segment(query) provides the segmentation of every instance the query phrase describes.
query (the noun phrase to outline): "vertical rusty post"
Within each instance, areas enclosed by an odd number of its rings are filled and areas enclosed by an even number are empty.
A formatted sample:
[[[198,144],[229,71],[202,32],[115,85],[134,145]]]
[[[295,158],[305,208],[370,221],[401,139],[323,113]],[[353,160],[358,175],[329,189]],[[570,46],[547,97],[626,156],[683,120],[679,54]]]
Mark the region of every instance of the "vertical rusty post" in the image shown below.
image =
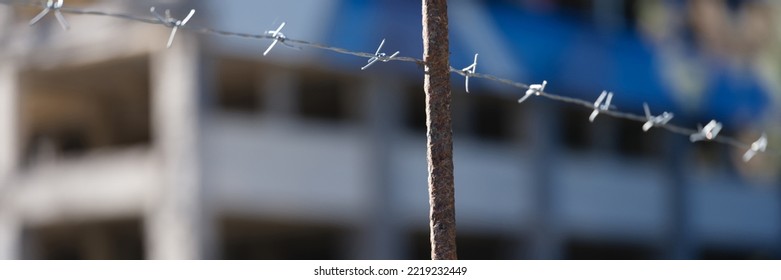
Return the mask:
[[[426,96],[428,181],[430,208],[430,230],[431,258],[435,260],[452,260],[457,259],[456,248],[456,232],[452,148],[451,101],[447,4],[446,0],[422,0],[422,31],[425,67],[424,88]]]

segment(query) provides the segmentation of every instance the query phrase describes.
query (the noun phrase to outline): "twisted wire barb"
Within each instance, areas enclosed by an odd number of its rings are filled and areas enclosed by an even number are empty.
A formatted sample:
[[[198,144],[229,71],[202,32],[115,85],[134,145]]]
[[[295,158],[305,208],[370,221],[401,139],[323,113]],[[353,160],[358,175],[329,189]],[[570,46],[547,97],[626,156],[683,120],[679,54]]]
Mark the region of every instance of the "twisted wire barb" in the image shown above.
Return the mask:
[[[78,15],[86,15],[110,17],[143,23],[167,26],[167,23],[157,18],[120,13],[73,8],[64,6],[59,9],[62,13]],[[179,29],[203,34],[259,40],[279,40],[272,34],[260,34],[236,32],[205,27],[196,27],[188,25],[182,25]],[[376,53],[361,52],[305,40],[286,37],[284,42],[300,47],[308,47],[357,57],[370,58],[376,57]],[[449,71],[467,78],[476,78],[491,81],[524,90],[528,90],[531,85],[492,75],[458,69],[451,66]],[[592,101],[559,95],[548,92],[539,91],[539,96],[559,102],[578,105],[592,110],[596,109]],[[600,110],[599,113],[613,117],[643,123],[648,122],[647,116],[609,109],[610,110]],[[729,136],[720,135],[709,141],[744,150],[750,149],[751,145]],[[669,123],[664,124],[655,124],[654,127],[661,128],[675,134],[689,136],[700,131]],[[12,6],[24,6],[45,7],[43,3],[37,3],[21,0],[0,0],[0,4]],[[395,56],[383,58],[388,61],[398,61],[415,63],[420,66],[425,65],[425,61],[414,57]],[[781,157],[781,151],[767,148],[763,153]]]

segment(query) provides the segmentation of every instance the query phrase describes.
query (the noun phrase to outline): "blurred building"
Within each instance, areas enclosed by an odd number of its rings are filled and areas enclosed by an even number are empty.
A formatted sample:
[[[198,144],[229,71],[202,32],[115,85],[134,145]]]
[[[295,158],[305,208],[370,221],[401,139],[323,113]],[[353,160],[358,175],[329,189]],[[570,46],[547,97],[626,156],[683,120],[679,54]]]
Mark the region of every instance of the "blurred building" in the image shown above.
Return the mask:
[[[270,42],[179,31],[170,50],[164,47],[170,28],[106,17],[65,15],[72,29],[64,32],[51,14],[30,28],[26,23],[41,9],[0,4],[0,259],[212,259],[424,259],[429,257],[424,104],[421,68],[401,62],[378,63],[362,72],[365,59],[311,49],[295,50],[279,44],[265,58],[261,54]],[[584,258],[622,259],[717,258],[778,258],[781,254],[781,214],[778,158],[760,155],[747,165],[739,161],[742,152],[712,143],[689,144],[686,137],[657,130],[642,133],[641,124],[599,116],[594,124],[587,122],[588,109],[534,98],[518,106],[518,91],[484,81],[473,81],[470,95],[463,92],[463,80],[453,75],[454,144],[459,257],[463,259]],[[615,90],[619,109],[642,114],[641,102],[648,102],[654,112],[675,111],[674,122],[690,126],[716,118],[726,123],[725,133],[751,141],[767,128],[773,148],[779,134],[778,12],[768,1],[521,1],[451,1],[450,6],[452,64],[457,68],[470,64],[473,53],[481,53],[478,71],[529,83],[548,79],[551,92],[591,100],[603,89]],[[384,37],[386,53],[399,49],[403,56],[420,57],[420,6],[416,1],[188,1],[68,1],[65,6],[149,16],[149,7],[170,8],[174,17],[181,18],[193,7],[197,11],[190,25],[257,34],[286,22],[284,33],[289,37],[372,53]],[[747,36],[743,45],[718,36],[730,27]]]

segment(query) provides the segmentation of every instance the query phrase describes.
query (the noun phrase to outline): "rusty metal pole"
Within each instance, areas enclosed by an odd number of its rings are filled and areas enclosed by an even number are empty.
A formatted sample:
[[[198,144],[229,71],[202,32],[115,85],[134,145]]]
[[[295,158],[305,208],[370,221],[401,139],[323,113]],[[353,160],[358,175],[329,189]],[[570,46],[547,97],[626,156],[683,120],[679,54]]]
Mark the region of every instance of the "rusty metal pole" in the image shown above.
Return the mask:
[[[426,97],[427,151],[429,199],[430,205],[430,229],[431,259],[436,260],[457,260],[453,164],[452,155],[451,97],[450,80],[449,49],[447,4],[446,0],[422,0],[422,31],[425,67],[424,86]]]

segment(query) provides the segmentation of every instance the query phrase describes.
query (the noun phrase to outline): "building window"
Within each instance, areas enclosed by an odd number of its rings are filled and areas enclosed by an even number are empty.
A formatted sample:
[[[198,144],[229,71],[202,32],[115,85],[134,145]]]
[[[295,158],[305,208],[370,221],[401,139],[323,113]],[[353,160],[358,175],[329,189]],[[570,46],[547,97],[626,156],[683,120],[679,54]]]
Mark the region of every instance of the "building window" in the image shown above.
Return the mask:
[[[90,259],[94,260],[111,259],[119,260],[138,259],[143,259],[145,254],[141,221],[137,218],[96,222],[61,223],[25,229],[26,239],[23,250],[26,259],[68,259],[73,260]]]
[[[407,87],[404,98],[405,107],[404,116],[404,126],[414,133],[425,133],[426,129],[425,94],[422,84],[415,84]]]
[[[513,259],[516,246],[515,242],[504,236],[497,234],[479,234],[459,233],[456,238],[458,259],[467,260],[498,260]],[[410,252],[410,259],[431,259],[431,246],[428,232],[417,232],[410,235],[411,243],[408,252]]]
[[[725,164],[727,161],[724,155],[723,145],[710,141],[701,141],[692,144],[691,154],[694,161],[695,166],[701,168],[715,170],[726,168]]]
[[[323,225],[297,224],[241,218],[226,218],[221,221],[222,254],[221,259],[270,259],[285,260],[328,259],[346,259],[346,247],[343,242],[346,238],[346,233],[338,228]]]
[[[640,10],[642,6],[639,0],[627,0],[623,2],[623,17],[624,23],[627,27],[631,28],[635,28],[637,26],[640,19]]]
[[[567,9],[575,11],[586,14],[588,14],[592,8],[593,4],[593,0],[556,0],[561,8]]]
[[[611,0],[557,0],[556,2],[565,14],[586,22],[595,22],[600,25],[600,21],[606,20],[610,27],[617,27],[619,31],[625,27],[631,28],[637,24],[639,4],[637,0],[623,0],[619,1]]]
[[[251,113],[257,112],[263,107],[264,95],[260,94],[262,90],[260,82],[261,78],[258,70],[259,66],[255,63],[234,59],[222,59],[217,62],[218,79],[217,98],[218,106],[223,110],[228,112]]]
[[[583,109],[569,105],[564,105],[560,107],[561,124],[560,129],[561,144],[562,142],[566,148],[578,151],[584,151],[592,148],[591,129],[594,129],[588,119],[588,113]]]
[[[664,132],[657,128],[653,128],[646,132],[642,131],[642,123],[621,119],[616,120],[618,132],[617,146],[618,152],[622,155],[630,157],[640,157],[649,158],[661,155],[664,150],[664,146],[665,144],[660,134]]]
[[[58,154],[67,157],[76,156],[84,153],[88,151],[88,145],[87,134],[82,128],[76,127],[62,127],[54,130],[42,131],[36,131],[35,135],[31,136],[27,146],[26,154],[30,157],[38,157],[34,159],[30,158],[31,161],[42,160],[54,157]]]
[[[572,240],[566,243],[566,253],[568,259],[583,260],[625,260],[652,259],[656,258],[657,254],[653,248],[638,243],[622,242],[593,241],[579,240]]]
[[[304,72],[300,84],[298,102],[298,111],[301,116],[306,119],[332,121],[345,121],[353,119],[357,119],[356,107],[360,102],[355,95],[348,91],[347,84],[351,82],[349,78],[322,72]]]
[[[20,121],[25,154],[23,159],[29,164],[35,159],[51,156],[73,157],[97,149],[112,148],[143,145],[149,145],[151,141],[150,124],[150,115],[149,72],[148,57],[136,57],[83,66],[50,70],[28,70],[21,73]]]
[[[468,120],[465,122],[469,124],[469,132],[473,135],[480,139],[495,141],[511,141],[513,138],[513,130],[517,124],[514,110],[518,110],[517,103],[510,99],[494,95],[480,94],[473,94],[466,97],[469,109]]]
[[[766,260],[773,259],[773,251],[765,249],[752,248],[726,247],[721,247],[711,246],[703,249],[699,252],[699,258],[706,260]]]

